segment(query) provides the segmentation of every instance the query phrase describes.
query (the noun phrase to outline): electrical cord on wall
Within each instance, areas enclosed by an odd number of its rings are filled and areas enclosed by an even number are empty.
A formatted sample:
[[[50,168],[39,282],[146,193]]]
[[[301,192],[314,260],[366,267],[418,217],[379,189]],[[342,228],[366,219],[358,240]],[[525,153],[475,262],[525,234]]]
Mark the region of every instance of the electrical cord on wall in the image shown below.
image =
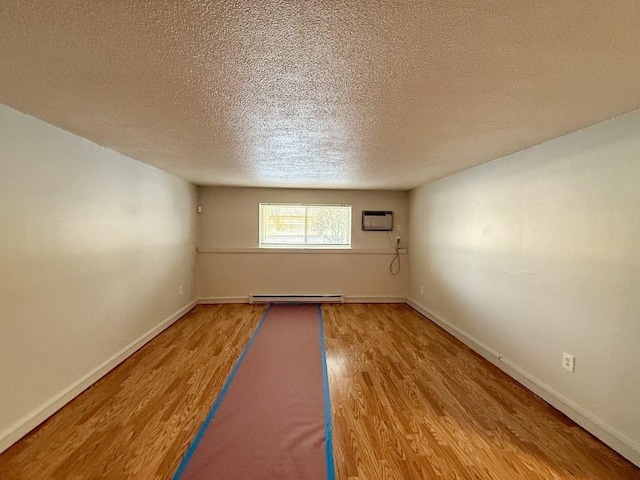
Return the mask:
[[[399,248],[400,242],[400,237],[396,237],[394,244],[395,255],[391,262],[389,266],[389,270],[391,275],[396,276],[400,273],[400,269],[401,269]]]

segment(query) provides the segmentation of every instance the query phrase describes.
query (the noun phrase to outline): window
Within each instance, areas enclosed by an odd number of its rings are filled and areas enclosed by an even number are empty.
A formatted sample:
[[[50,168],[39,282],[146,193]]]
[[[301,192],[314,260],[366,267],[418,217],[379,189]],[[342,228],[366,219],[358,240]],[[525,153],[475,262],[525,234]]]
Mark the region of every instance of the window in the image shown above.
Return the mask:
[[[291,204],[276,204],[260,203],[260,240],[259,244],[261,248],[351,248],[351,205],[313,205]]]

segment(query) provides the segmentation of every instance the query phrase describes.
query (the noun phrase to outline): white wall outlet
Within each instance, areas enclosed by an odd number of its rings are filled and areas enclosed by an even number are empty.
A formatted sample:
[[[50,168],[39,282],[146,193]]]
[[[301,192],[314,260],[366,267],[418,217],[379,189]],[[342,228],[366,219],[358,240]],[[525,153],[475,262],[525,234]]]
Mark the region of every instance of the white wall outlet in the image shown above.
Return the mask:
[[[424,288],[422,284],[420,287],[420,293],[423,294],[424,294]]]
[[[575,357],[565,352],[564,354],[563,352],[562,367],[574,373],[575,373]]]
[[[396,227],[396,229],[398,232],[401,231],[401,225],[398,224]]]
[[[179,294],[182,295],[183,293],[183,288],[182,284],[179,288]]]
[[[398,247],[399,247],[400,243],[400,239],[401,240],[399,236],[398,235],[395,239],[395,246]]]

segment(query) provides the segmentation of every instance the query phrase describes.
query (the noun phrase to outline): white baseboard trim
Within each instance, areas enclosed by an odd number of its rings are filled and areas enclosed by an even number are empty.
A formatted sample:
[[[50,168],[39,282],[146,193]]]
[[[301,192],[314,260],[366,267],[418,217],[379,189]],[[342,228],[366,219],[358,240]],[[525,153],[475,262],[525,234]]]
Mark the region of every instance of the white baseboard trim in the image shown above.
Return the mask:
[[[384,296],[368,296],[345,296],[345,303],[406,303],[406,297]]]
[[[0,433],[0,454],[63,407],[81,393],[129,357],[144,345],[187,313],[198,303],[194,300],[189,303],[128,345],[47,402],[28,414]]]
[[[429,320],[436,324],[452,335],[514,379],[558,410],[566,415],[579,425],[626,458],[640,468],[640,446],[615,429],[604,423],[575,403],[499,354],[495,351],[412,299],[407,297],[406,303]]]
[[[205,297],[197,299],[197,303],[205,305],[210,304],[245,304],[249,303],[249,296],[230,296],[228,297]]]

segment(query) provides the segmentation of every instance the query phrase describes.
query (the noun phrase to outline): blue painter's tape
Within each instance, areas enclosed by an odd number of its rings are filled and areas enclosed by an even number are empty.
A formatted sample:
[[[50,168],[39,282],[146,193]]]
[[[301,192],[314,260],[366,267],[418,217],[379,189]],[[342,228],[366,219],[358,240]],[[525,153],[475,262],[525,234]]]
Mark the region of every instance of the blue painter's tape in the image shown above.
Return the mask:
[[[319,326],[320,332],[320,346],[322,361],[323,379],[325,426],[325,447],[327,471],[327,476],[328,480],[335,480],[335,464],[333,452],[332,431],[332,424],[331,407],[328,374],[325,345],[324,326],[322,308],[318,303]]]
[[[206,417],[203,423],[186,453],[173,477],[173,480],[179,480],[183,474],[189,462],[206,430],[213,419],[233,380],[242,362],[260,330],[271,307],[271,303],[262,316],[258,324],[244,349],[231,371],[223,387]]]

